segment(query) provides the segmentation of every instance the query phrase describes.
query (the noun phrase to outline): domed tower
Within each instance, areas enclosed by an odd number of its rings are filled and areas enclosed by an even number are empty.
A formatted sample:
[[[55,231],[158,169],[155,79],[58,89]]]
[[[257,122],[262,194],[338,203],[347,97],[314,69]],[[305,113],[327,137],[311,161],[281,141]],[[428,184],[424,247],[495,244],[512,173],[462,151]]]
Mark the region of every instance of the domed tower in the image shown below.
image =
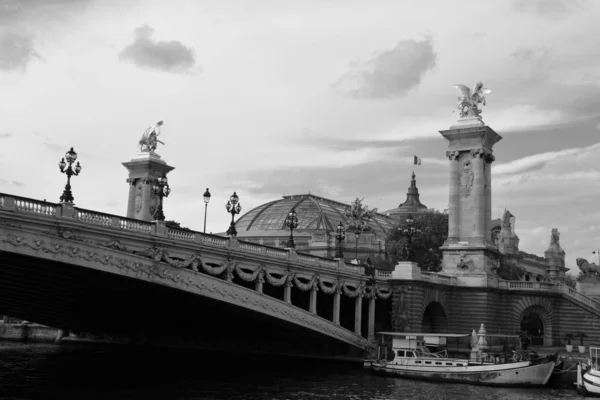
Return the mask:
[[[416,179],[414,171],[412,173],[410,186],[409,186],[407,194],[406,201],[398,206],[398,207],[384,212],[384,214],[396,219],[401,219],[406,216],[410,215],[414,216],[420,214],[424,212],[429,208],[420,202],[420,197],[418,189],[416,183]]]

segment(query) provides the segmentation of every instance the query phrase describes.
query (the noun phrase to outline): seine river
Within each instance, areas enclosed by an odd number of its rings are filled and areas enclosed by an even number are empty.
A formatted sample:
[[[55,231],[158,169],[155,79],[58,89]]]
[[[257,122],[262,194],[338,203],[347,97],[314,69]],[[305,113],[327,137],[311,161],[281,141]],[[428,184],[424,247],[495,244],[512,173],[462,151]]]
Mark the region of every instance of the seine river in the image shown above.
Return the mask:
[[[141,349],[117,346],[71,344],[67,345],[31,344],[0,342],[0,400],[17,399],[225,399],[238,400],[261,399],[363,399],[376,400],[399,399],[431,400],[442,399],[527,399],[536,400],[582,398],[572,389],[512,389],[479,387],[467,385],[432,383],[374,376],[363,371],[359,365],[260,357],[242,354],[219,355],[215,353],[175,350]]]

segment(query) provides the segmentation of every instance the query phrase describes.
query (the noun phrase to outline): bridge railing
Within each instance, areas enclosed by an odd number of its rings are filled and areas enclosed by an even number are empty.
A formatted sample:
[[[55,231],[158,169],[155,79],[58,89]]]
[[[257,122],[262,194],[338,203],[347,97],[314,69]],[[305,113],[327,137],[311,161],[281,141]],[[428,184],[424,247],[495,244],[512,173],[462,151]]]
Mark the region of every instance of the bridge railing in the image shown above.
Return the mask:
[[[168,227],[161,221],[150,222],[92,210],[76,207],[69,203],[54,203],[23,197],[0,193],[0,211],[19,212],[24,212],[46,217],[71,219],[80,223],[106,228],[164,237],[177,242],[191,242],[200,243],[207,246],[221,248],[230,248],[244,252],[278,260],[289,260],[303,264],[345,271],[351,274],[365,274],[364,266],[346,264],[343,260],[331,259],[308,254],[297,253],[293,250],[278,248],[237,239],[233,241],[225,237],[188,230]],[[377,276],[383,279],[389,278],[384,273]]]

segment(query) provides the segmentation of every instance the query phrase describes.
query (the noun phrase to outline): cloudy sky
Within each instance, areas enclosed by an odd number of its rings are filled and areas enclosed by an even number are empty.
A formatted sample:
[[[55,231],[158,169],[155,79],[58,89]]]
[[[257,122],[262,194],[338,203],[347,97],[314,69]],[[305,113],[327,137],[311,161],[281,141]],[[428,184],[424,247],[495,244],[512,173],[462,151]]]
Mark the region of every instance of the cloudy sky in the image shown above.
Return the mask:
[[[484,121],[504,138],[495,147],[493,170],[493,206],[497,217],[505,207],[517,216],[516,228],[522,250],[540,255],[548,247],[551,228],[559,228],[568,266],[575,269],[575,257],[587,257],[600,246],[600,55],[598,48],[600,2],[579,0],[433,1],[365,0],[218,0],[0,0],[0,191],[57,202],[66,180],[55,165],[72,145],[78,153],[84,171],[72,181],[77,206],[122,215],[127,212],[127,170],[120,164],[138,154],[137,142],[147,126],[164,119],[159,155],[176,168],[169,176],[172,192],[165,202],[166,217],[201,231],[204,213],[203,192],[208,186],[214,196],[209,205],[207,231],[222,232],[229,226],[224,202],[236,190],[245,211],[286,194],[311,193],[346,202],[360,196],[369,207],[385,211],[404,201],[411,173],[413,153],[424,160],[415,170],[422,200],[429,208],[446,209],[448,202],[447,142],[438,132],[449,128],[457,118],[455,84],[471,85],[480,80],[493,91],[483,112]]]

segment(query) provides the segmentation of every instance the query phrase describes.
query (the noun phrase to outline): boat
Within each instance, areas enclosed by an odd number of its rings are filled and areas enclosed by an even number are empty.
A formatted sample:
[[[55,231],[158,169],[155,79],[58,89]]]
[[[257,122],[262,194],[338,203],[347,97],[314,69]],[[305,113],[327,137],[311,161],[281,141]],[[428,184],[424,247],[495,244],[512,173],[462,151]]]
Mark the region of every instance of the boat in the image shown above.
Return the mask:
[[[600,367],[598,358],[600,354],[600,347],[594,346],[590,346],[589,351],[590,359],[589,357],[588,363],[582,363],[578,364],[577,379],[576,385],[579,392],[586,396],[590,395],[593,396],[600,396]]]
[[[533,351],[513,349],[505,345],[499,346],[488,345],[487,339],[492,337],[519,338],[515,335],[487,335],[483,323],[478,334],[456,334],[393,332],[378,332],[381,337],[381,343],[377,349],[377,357],[365,360],[364,367],[376,374],[394,376],[402,378],[445,382],[464,383],[489,386],[518,387],[537,387],[546,385],[556,364],[558,353],[542,357]],[[447,345],[448,339],[466,342],[471,335],[469,356],[449,356]]]

